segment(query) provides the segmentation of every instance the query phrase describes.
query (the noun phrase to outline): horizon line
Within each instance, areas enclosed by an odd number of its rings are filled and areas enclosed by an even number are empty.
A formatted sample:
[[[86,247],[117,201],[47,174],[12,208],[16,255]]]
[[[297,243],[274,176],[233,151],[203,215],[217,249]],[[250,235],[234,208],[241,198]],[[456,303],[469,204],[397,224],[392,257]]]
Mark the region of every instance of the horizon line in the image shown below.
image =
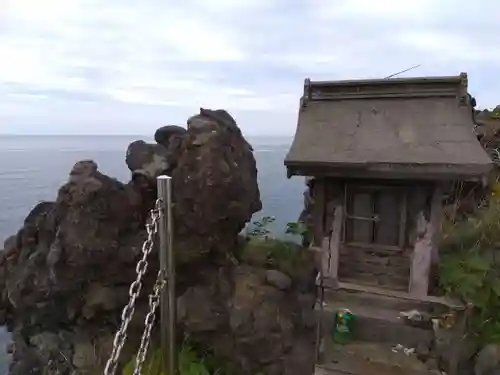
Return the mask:
[[[75,137],[79,137],[86,136],[93,137],[97,136],[114,137],[119,136],[124,137],[139,136],[143,137],[149,135],[137,133],[103,133],[105,134],[97,133],[42,133],[1,133],[0,131],[0,136],[20,136],[18,137],[27,136],[33,137],[37,136],[46,137],[54,136]],[[293,134],[278,134],[244,134],[244,136],[255,137],[293,137]],[[149,136],[154,138],[154,134]]]

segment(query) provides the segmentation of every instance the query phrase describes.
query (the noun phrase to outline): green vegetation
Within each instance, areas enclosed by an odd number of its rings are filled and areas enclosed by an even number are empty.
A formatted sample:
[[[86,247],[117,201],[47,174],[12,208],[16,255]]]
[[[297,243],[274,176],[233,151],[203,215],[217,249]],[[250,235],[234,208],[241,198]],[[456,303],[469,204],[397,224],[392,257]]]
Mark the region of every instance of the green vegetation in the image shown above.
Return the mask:
[[[301,222],[289,222],[288,224],[287,222],[285,233],[288,234],[295,236],[300,236],[307,240],[306,241],[306,242],[310,242],[312,238],[311,239],[311,234],[305,223]]]
[[[499,105],[495,107],[491,112],[493,118],[500,118],[500,105]]]
[[[252,222],[249,226],[247,230],[247,236],[253,238],[267,239],[271,238],[275,238],[269,226],[275,222],[276,218],[272,216],[264,216],[260,219]],[[305,223],[301,222],[288,222],[285,229],[284,234],[287,235],[292,236],[292,238],[300,237],[304,237],[309,238],[310,234],[308,229]]]
[[[275,217],[266,216],[261,219],[253,222],[248,229],[247,234],[246,243],[240,250],[239,258],[253,265],[276,269],[286,273],[292,276],[304,265],[310,255],[294,240],[298,236],[308,236],[307,226],[300,222],[293,222],[287,223],[284,233],[286,234],[280,238],[274,237],[268,226],[275,221]],[[291,236],[291,238],[287,240],[286,235]]]
[[[186,337],[179,351],[178,359],[179,371],[179,375],[232,375],[229,371],[224,369],[218,362],[211,352],[200,348],[196,344]],[[162,353],[159,347],[149,351],[148,356],[145,361],[140,375],[169,375],[161,370]],[[122,375],[133,375],[135,364],[135,357],[127,363],[123,370]]]
[[[272,237],[272,233],[270,229],[269,230],[269,225],[275,221],[275,217],[271,216],[264,216],[259,220],[252,222],[248,229],[247,234],[249,237],[256,238],[267,239]]]
[[[469,333],[480,343],[500,342],[500,185],[497,181],[492,187],[492,192],[479,207],[474,215],[457,222],[449,221],[445,222],[443,228],[443,237],[441,245],[440,278],[441,287],[445,293],[472,303],[474,307],[468,326]],[[495,251],[498,255],[499,260],[495,259]]]

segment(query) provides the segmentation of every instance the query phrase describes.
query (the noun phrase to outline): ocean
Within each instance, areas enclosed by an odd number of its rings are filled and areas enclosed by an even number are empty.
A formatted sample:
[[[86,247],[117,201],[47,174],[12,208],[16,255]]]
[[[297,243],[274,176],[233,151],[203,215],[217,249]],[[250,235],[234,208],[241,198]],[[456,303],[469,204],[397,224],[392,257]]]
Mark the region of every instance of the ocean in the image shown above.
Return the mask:
[[[151,137],[131,136],[12,136],[0,136],[0,238],[4,239],[13,234],[20,228],[24,219],[32,208],[40,201],[54,200],[58,189],[67,179],[69,172],[76,161],[92,158],[98,165],[100,171],[125,182],[130,179],[130,172],[125,163],[125,155],[128,144],[137,139],[152,141]],[[254,148],[258,171],[259,185],[264,209],[255,215],[255,219],[268,215],[277,217],[270,229],[278,235],[283,233],[286,222],[297,220],[302,208],[305,185],[302,178],[287,179],[283,161],[285,155],[291,142],[291,137],[246,137]],[[5,353],[5,346],[8,342],[8,333],[0,328],[0,374],[7,373],[8,357]]]

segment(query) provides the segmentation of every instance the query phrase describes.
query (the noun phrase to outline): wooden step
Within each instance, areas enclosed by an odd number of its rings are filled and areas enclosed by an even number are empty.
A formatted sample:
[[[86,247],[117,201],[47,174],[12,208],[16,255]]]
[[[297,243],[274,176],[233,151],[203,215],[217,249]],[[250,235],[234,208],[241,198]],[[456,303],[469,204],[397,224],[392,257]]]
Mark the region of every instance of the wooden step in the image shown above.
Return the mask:
[[[467,305],[459,301],[451,299],[446,297],[432,296],[429,295],[420,297],[414,296],[407,292],[390,290],[373,286],[357,285],[353,283],[343,282],[339,282],[337,279],[326,277],[322,279],[318,273],[316,281],[317,286],[330,291],[346,291],[354,293],[366,293],[374,295],[381,296],[414,302],[430,306],[439,306],[458,311],[463,311],[467,309]]]
[[[334,323],[335,312],[341,309],[349,309],[356,317],[353,332],[353,338],[361,341],[385,343],[394,346],[399,344],[409,348],[420,347],[430,347],[434,335],[432,330],[425,329],[408,325],[404,320],[400,318],[400,312],[397,310],[383,308],[365,303],[355,303],[344,301],[334,301],[326,300],[322,310],[320,305],[316,306],[316,310],[320,313],[321,322],[324,336],[331,336]]]
[[[322,361],[316,365],[315,371],[315,375],[430,375],[432,372],[414,356],[409,356],[401,352],[393,352],[390,346],[378,344],[356,342],[343,346],[337,345],[330,341],[326,349],[326,353]]]
[[[420,301],[403,299],[386,295],[381,295],[360,291],[334,290],[325,290],[325,300],[333,302],[342,302],[350,304],[372,306],[377,308],[393,310],[400,312],[407,311],[415,309],[424,312],[431,312],[433,307]]]

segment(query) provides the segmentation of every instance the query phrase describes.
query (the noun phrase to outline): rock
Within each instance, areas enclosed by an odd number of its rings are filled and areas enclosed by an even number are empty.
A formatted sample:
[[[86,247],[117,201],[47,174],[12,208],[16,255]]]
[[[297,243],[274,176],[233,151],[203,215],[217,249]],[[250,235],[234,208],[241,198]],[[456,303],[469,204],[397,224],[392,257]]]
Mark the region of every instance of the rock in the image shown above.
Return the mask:
[[[95,315],[97,311],[102,310],[112,311],[124,306],[129,301],[129,293],[128,295],[129,288],[125,286],[121,287],[117,287],[105,286],[99,283],[92,283],[88,286],[87,290],[83,296],[84,304],[82,308],[82,313],[88,320]]]
[[[78,341],[74,343],[74,353],[72,358],[72,362],[75,367],[80,370],[83,369],[90,369],[94,367],[97,361],[95,349],[93,344],[87,340],[82,341]]]
[[[94,161],[90,160],[82,160],[84,161],[77,162],[72,169],[70,173],[70,177],[69,181],[75,183],[81,180],[84,180],[88,178],[92,178],[96,174],[98,170],[98,166]],[[100,186],[99,182],[96,178],[96,186]]]
[[[189,262],[206,257],[209,253],[219,261],[228,261],[228,255],[237,242],[237,236],[254,214],[262,208],[257,181],[257,172],[255,159],[246,141],[240,132],[231,131],[212,119],[202,115],[198,115],[188,121],[188,129],[176,167],[172,173],[172,185],[175,192],[173,212],[174,216],[176,245],[179,250],[178,259],[179,263]],[[200,136],[204,139],[201,143]],[[204,125],[192,125],[201,123]]]
[[[14,361],[9,369],[9,375],[45,375],[41,361],[33,350],[29,350],[24,353],[22,361]]]
[[[251,242],[242,245],[243,249],[241,257],[243,261],[251,265],[256,266],[260,266],[262,267],[266,265],[268,260],[268,249],[264,247],[261,243],[256,243]]]
[[[235,121],[229,113],[222,109],[213,110],[200,108],[200,114],[189,118],[187,124],[189,129],[202,132],[209,130],[213,131],[214,126],[235,133],[244,140],[245,145],[251,152],[253,149],[249,143],[243,138],[240,130]]]
[[[496,344],[488,344],[480,350],[476,357],[475,361],[474,370],[475,375],[488,375],[500,366],[500,345]]]
[[[284,372],[284,363],[286,363],[287,353],[294,350],[299,352],[303,342],[314,341],[314,329],[308,330],[309,334],[305,336],[300,336],[300,331],[293,321],[293,315],[298,304],[296,300],[293,302],[280,290],[266,284],[266,272],[260,269],[246,266],[239,266],[234,276],[234,291],[231,303],[230,316],[231,328],[235,339],[233,357],[237,360],[240,373],[251,374],[267,371],[272,371],[281,374],[303,374],[303,366],[292,371],[293,365],[289,365],[290,371]],[[314,356],[308,357],[306,367],[311,369],[314,364]],[[314,353],[314,344],[310,344],[310,353]]]
[[[202,114],[196,114],[188,119],[187,124],[189,132],[190,129],[192,133],[194,131],[198,131],[201,133],[208,131],[208,132],[215,131],[218,126],[217,121],[210,117],[201,115]]]
[[[157,176],[158,176],[168,172],[170,167],[168,159],[168,152],[166,148],[158,144],[149,144],[141,140],[139,140],[131,143],[128,147],[126,154],[126,163],[128,167],[133,174],[138,174],[146,177],[154,184]]]
[[[430,349],[428,346],[423,343],[419,343],[416,348],[416,353],[418,357],[422,362],[426,362],[429,357],[430,353]]]
[[[173,142],[177,141],[178,139],[182,139],[186,133],[186,129],[180,126],[172,125],[167,125],[157,129],[154,135],[154,138],[157,143],[163,146],[167,149],[171,146]]]
[[[274,286],[281,290],[285,290],[291,287],[292,281],[289,276],[288,276],[281,272],[276,270],[267,270],[266,273],[266,280],[269,284]]]
[[[268,258],[270,247],[254,252],[245,250],[241,264],[234,259],[243,242],[239,234],[254,213],[261,209],[256,164],[251,147],[242,135],[235,121],[226,111],[201,109],[199,114],[189,119],[187,131],[176,127],[159,128],[155,135],[156,145],[137,140],[128,146],[126,162],[132,173],[132,180],[125,184],[100,172],[97,163],[91,160],[82,160],[74,165],[65,184],[59,189],[56,202],[41,202],[28,214],[20,230],[6,241],[0,255],[0,324],[5,324],[12,333],[12,364],[8,375],[84,375],[101,373],[111,352],[115,333],[121,321],[122,310],[129,299],[129,286],[136,278],[136,265],[144,249],[151,251],[142,281],[141,293],[135,301],[135,313],[128,327],[127,338],[120,361],[129,361],[136,352],[143,332],[145,316],[149,310],[148,300],[158,271],[157,245],[149,242],[146,227],[157,198],[155,177],[166,172],[173,178],[173,209],[177,282],[178,336],[180,341],[185,333],[202,347],[212,348],[217,357],[226,361],[229,368],[240,375],[273,374],[301,375],[312,365],[309,354],[314,352],[315,325],[314,304],[314,275],[306,258],[297,262],[304,271],[293,272],[292,261],[274,262],[271,270]],[[152,329],[151,345],[158,345],[160,329]]]
[[[30,337],[29,341],[32,346],[36,347],[42,359],[46,362],[48,362],[53,354],[58,352],[60,350],[61,342],[60,338],[56,333],[50,332],[43,332]]]
[[[425,362],[427,368],[432,371],[437,370],[439,370],[439,364],[437,359],[435,358],[428,358]]]
[[[297,325],[302,326],[307,329],[311,329],[317,327],[317,314],[314,309],[316,302],[316,296],[311,291],[308,293],[304,293],[302,292],[297,295],[298,308],[300,312],[300,319],[297,323]]]
[[[178,320],[191,332],[199,332],[216,331],[219,327],[225,323],[225,319],[219,311],[219,307],[216,303],[216,296],[212,286],[198,286],[188,288],[186,292],[178,298],[178,307],[179,313]]]
[[[453,330],[447,329],[439,329],[435,331],[435,339],[433,353],[438,357],[443,368],[448,368],[456,342],[455,341],[455,336]],[[478,349],[476,343],[471,338],[466,337],[462,340],[458,358],[459,366],[463,367],[463,366],[471,361]]]
[[[236,123],[230,114],[226,111],[222,109],[212,110],[208,109],[200,108],[200,115],[201,115],[207,118],[210,118],[215,121],[220,125],[225,127],[228,129],[232,129],[238,131],[240,131]]]
[[[284,359],[283,364],[284,371],[279,374],[314,374],[315,356],[315,350],[314,341],[308,340],[305,338],[301,338],[295,342],[293,347],[286,355]]]

